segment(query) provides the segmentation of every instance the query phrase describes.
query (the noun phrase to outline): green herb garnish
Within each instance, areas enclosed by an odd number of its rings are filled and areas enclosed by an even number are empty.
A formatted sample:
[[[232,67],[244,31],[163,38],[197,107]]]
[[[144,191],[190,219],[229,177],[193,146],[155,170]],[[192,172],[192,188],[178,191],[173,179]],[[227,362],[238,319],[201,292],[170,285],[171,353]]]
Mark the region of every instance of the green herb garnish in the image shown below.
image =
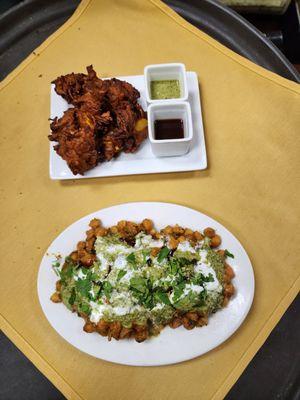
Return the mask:
[[[71,294],[71,295],[68,301],[71,306],[74,304],[76,297],[76,293],[74,288],[73,287]]]
[[[73,276],[73,274],[75,269],[75,265],[72,263],[65,263],[63,267],[60,272],[60,276],[62,283],[64,283]]]
[[[90,291],[92,287],[92,283],[90,280],[86,279],[78,279],[75,284],[77,291],[84,297],[88,297]]]
[[[235,258],[233,257],[235,256],[231,253],[226,249],[224,253],[225,257]]]
[[[89,315],[91,310],[89,305],[84,303],[82,304],[80,304],[79,308],[78,306],[78,311],[83,313],[87,315]]]
[[[126,275],[127,272],[124,270],[120,270],[118,273],[117,277],[117,281],[120,281],[121,278]]]
[[[174,302],[176,302],[181,296],[184,292],[185,284],[186,283],[182,282],[178,284],[174,289],[173,303]]]
[[[148,283],[146,279],[141,277],[132,277],[130,281],[130,288],[137,291],[141,293],[147,293],[148,289]]]
[[[158,254],[157,259],[157,260],[159,263],[165,259],[168,255],[170,253],[170,249],[166,247],[163,247]]]
[[[178,273],[179,269],[179,263],[177,259],[172,258],[170,261],[169,267],[169,271],[172,275],[176,275]]]
[[[109,298],[111,293],[113,289],[112,285],[108,281],[104,281],[103,284],[102,288],[104,293],[107,298]]]
[[[130,254],[126,257],[126,259],[127,261],[134,266],[136,265],[136,260],[135,255],[136,254],[132,253]]]
[[[155,296],[157,300],[158,300],[164,304],[169,305],[171,304],[168,296],[167,293],[166,293],[162,291],[157,291],[156,293],[155,291]]]

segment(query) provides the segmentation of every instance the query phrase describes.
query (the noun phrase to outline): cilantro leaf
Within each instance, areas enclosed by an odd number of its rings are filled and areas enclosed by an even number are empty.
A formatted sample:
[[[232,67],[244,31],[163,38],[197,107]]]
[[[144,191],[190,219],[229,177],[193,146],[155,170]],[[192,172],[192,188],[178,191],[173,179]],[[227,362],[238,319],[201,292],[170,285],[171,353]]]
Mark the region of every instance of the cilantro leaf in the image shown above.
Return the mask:
[[[212,282],[214,281],[214,278],[212,274],[210,273],[209,272],[208,276],[201,274],[192,280],[192,283],[198,285],[203,285],[203,283]]]
[[[182,282],[180,283],[174,288],[174,292],[173,301],[176,302],[181,296],[184,292],[185,284],[186,283]]]
[[[73,287],[71,294],[71,296],[70,296],[68,301],[71,306],[74,304],[76,297],[76,293],[74,288]]]
[[[134,266],[136,265],[136,260],[135,255],[134,253],[130,253],[126,258],[127,261]]]
[[[54,271],[56,275],[60,277],[60,270],[59,272],[60,267],[60,263],[59,261],[55,261],[53,262],[52,263],[52,268]]]
[[[154,304],[153,303],[153,296],[152,298],[151,294],[147,294],[149,295],[145,296],[141,299],[142,303],[146,308],[151,309],[152,309]]]
[[[89,315],[91,310],[89,305],[84,303],[83,303],[78,307],[78,311],[79,311],[87,315]]]
[[[130,279],[130,288],[135,290],[141,293],[148,293],[147,280],[141,277],[134,277]]]
[[[142,304],[147,308],[151,309],[153,306],[153,297],[151,291],[151,283],[148,279],[140,277],[132,277],[130,281],[130,288],[133,294],[139,301]]]
[[[179,269],[179,264],[178,260],[174,259],[173,257],[170,261],[169,270],[172,275],[176,275],[178,273]]]
[[[72,277],[74,268],[74,265],[70,263],[71,264],[65,264],[60,272],[60,275],[62,282],[66,282],[66,280]]]
[[[227,257],[234,258],[234,255],[231,253],[226,249],[224,254],[226,258]]]
[[[201,278],[203,282],[213,282],[214,280],[214,278],[212,274],[210,273],[209,272],[208,276],[203,276],[205,275],[201,274]]]
[[[168,255],[170,253],[170,249],[166,247],[163,247],[158,254],[157,259],[157,260],[159,263],[165,259]]]
[[[109,298],[111,293],[113,289],[112,285],[108,281],[104,281],[102,287],[104,293],[107,298]]]
[[[76,282],[76,288],[79,293],[84,297],[88,297],[90,291],[92,287],[92,282],[87,279],[78,279]]]
[[[155,296],[157,300],[158,300],[164,304],[169,305],[171,304],[169,299],[167,293],[166,293],[162,291],[157,291],[159,292],[155,292]]]
[[[126,275],[127,272],[124,270],[120,270],[118,273],[117,277],[117,281],[120,281],[118,280],[122,279],[122,277]]]

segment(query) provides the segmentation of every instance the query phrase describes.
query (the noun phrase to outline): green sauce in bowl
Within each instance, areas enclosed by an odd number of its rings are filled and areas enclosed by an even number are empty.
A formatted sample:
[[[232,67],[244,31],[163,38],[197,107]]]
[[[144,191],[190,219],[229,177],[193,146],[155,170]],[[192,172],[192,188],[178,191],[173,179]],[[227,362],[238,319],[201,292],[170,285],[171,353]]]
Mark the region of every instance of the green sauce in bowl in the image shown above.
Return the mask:
[[[151,97],[153,100],[164,99],[169,99],[180,98],[181,95],[180,90],[179,80],[159,80],[155,81],[151,81],[150,83],[150,87]]]

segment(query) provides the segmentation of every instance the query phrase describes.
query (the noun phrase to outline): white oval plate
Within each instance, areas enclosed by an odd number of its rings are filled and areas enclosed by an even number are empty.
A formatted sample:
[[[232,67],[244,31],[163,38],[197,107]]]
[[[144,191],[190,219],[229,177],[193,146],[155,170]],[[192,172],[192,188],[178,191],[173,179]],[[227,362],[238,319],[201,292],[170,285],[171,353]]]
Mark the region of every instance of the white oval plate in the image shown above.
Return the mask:
[[[195,210],[174,204],[153,202],[139,202],[123,204],[100,210],[82,218],[71,225],[58,236],[49,247],[42,260],[38,275],[38,295],[42,309],[53,328],[67,341],[80,350],[101,359],[121,364],[140,366],[153,366],[177,363],[194,358],[203,354],[218,346],[232,335],[239,327],[250,310],[254,293],[254,275],[250,260],[239,241],[223,226],[211,218]],[[158,229],[170,224],[177,224],[196,230],[202,230],[208,226],[213,227],[222,238],[222,248],[226,248],[236,256],[230,263],[236,274],[233,283],[236,289],[236,293],[226,308],[220,310],[210,317],[207,326],[189,331],[181,327],[174,329],[167,327],[162,331],[160,335],[142,343],[138,343],[131,339],[108,342],[106,338],[96,333],[87,334],[82,330],[84,323],[83,319],[78,317],[76,313],[71,313],[62,303],[56,304],[50,301],[50,296],[54,291],[57,278],[51,266],[55,254],[60,254],[64,257],[71,253],[75,248],[78,241],[85,239],[85,232],[91,219],[96,217],[102,220],[104,226],[114,225],[119,220],[130,220],[139,222],[145,218],[151,218]]]

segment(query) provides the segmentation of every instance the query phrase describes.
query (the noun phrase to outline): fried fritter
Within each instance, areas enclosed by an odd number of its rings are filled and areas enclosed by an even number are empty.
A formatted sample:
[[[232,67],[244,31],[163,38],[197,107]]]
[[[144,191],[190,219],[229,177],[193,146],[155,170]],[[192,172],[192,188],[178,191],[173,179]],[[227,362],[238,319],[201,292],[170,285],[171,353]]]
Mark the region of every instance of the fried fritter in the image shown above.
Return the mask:
[[[48,138],[59,143],[54,146],[55,151],[65,160],[74,174],[82,174],[95,166],[100,162],[108,161],[115,157],[121,152],[135,152],[147,135],[147,123],[145,112],[137,102],[140,94],[131,84],[114,78],[103,80],[99,79],[91,65],[87,69],[88,74],[70,74],[59,77],[53,81],[57,93],[63,97],[66,101],[74,106],[66,111],[61,119],[55,118],[51,124],[51,133]]]
[[[58,144],[54,146],[55,151],[67,162],[70,168],[75,175],[79,173],[82,174],[97,165],[99,158],[97,150],[95,133],[96,129],[96,121],[93,115],[85,111],[79,110],[75,108],[70,108],[64,113],[63,117],[59,119],[55,118],[51,124],[52,134],[48,136],[50,140],[58,142]]]

